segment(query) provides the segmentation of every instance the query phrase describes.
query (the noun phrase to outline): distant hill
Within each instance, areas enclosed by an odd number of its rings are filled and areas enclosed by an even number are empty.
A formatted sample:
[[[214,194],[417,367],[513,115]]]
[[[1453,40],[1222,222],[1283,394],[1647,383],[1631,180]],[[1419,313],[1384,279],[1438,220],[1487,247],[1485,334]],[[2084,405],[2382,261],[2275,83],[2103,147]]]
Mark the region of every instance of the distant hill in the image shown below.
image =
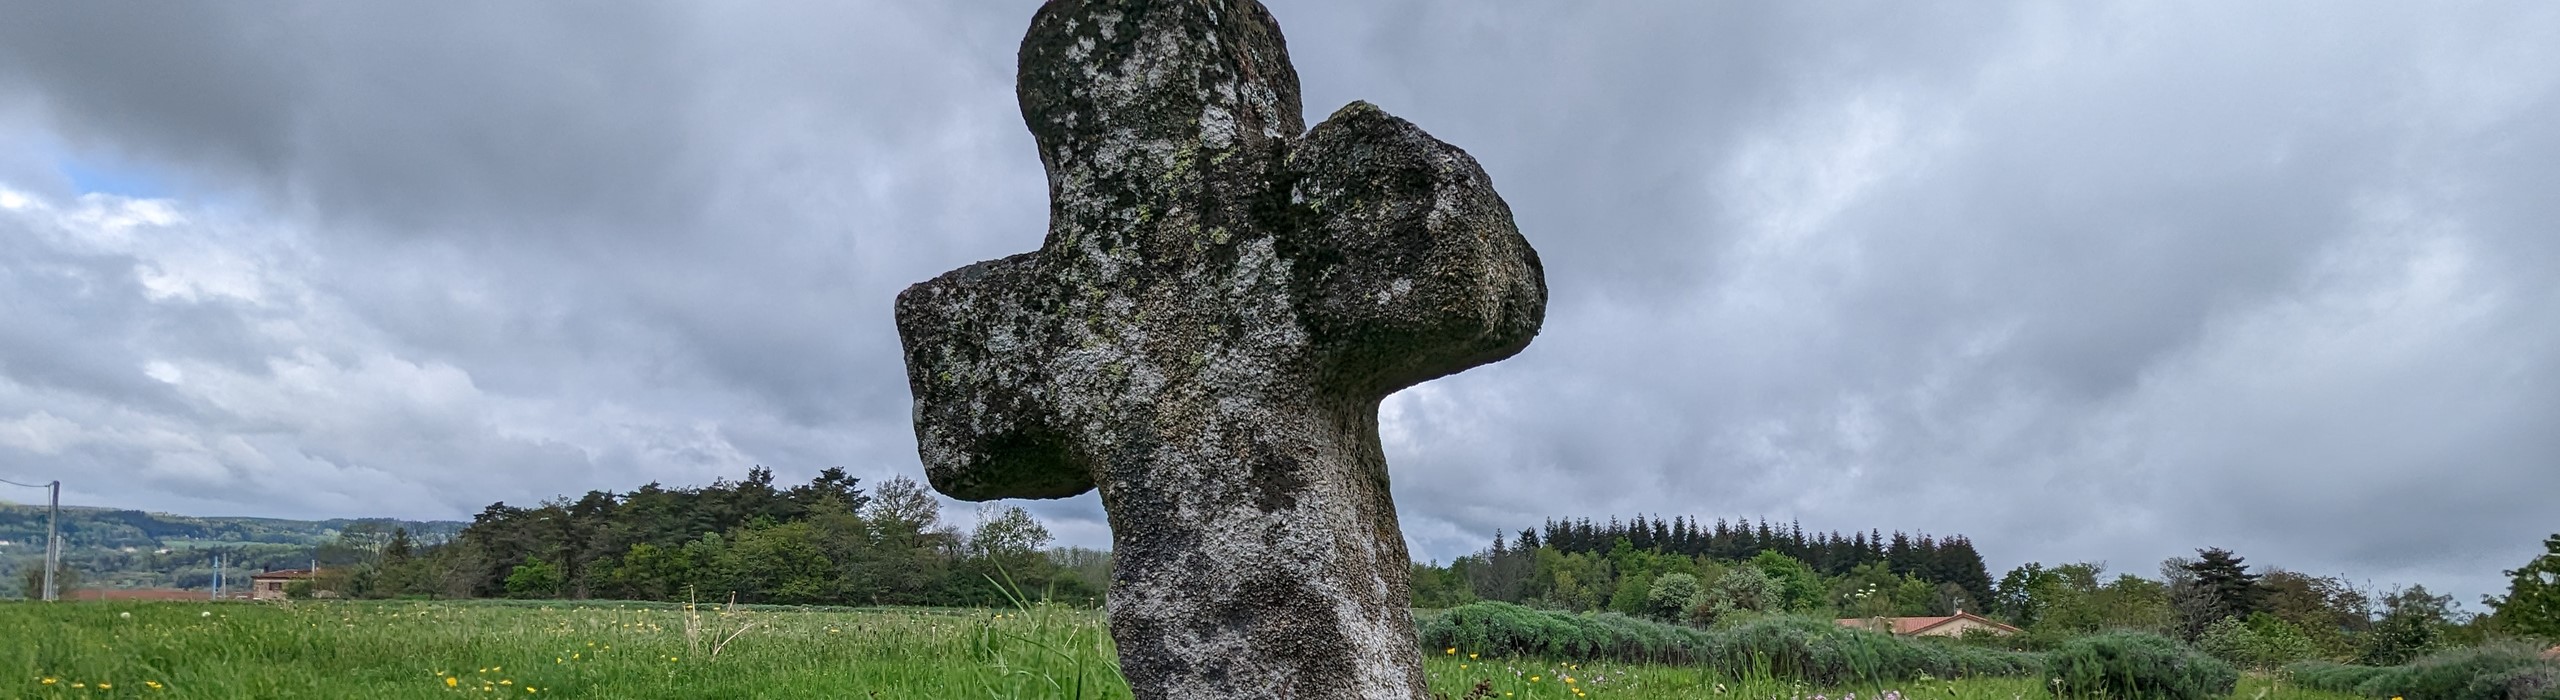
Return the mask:
[[[383,531],[406,527],[419,540],[440,540],[460,531],[467,523],[455,521],[410,521],[391,519],[332,519],[315,521],[245,517],[202,517],[105,508],[65,506],[59,528],[69,549],[149,549],[193,547],[222,543],[253,543],[315,545],[332,539],[352,527],[366,524]],[[46,528],[46,507],[0,504],[0,540],[15,546],[41,546]]]
[[[380,533],[406,528],[415,543],[440,542],[454,537],[467,523],[455,521],[411,521],[381,518],[308,520],[244,517],[203,517],[107,508],[65,506],[59,526],[65,543],[65,563],[77,572],[82,585],[109,587],[169,587],[200,588],[210,583],[214,553],[224,554],[234,574],[264,569],[304,566],[351,529]],[[0,503],[0,597],[18,594],[25,571],[41,562],[46,528],[46,507]]]

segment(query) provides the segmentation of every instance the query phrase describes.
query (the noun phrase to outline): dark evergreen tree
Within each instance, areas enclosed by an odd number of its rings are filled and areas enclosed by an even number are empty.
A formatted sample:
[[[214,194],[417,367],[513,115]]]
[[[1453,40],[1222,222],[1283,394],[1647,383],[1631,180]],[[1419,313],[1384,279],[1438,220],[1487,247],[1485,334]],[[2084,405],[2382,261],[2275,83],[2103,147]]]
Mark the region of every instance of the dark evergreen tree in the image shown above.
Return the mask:
[[[2185,566],[2198,597],[2198,608],[2183,622],[2195,634],[2200,634],[2204,627],[2224,618],[2247,618],[2250,614],[2264,610],[2265,591],[2260,585],[2259,576],[2248,571],[2243,558],[2221,548],[2198,549],[2198,558]]]

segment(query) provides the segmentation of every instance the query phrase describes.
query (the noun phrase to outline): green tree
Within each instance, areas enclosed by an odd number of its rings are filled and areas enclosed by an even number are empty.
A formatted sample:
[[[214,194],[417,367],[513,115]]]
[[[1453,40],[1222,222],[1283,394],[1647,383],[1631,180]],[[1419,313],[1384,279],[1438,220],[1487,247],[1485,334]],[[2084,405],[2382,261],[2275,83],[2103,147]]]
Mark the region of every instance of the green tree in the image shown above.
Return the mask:
[[[2319,577],[2278,569],[2268,571],[2260,581],[2266,593],[2265,606],[2270,614],[2290,624],[2317,646],[2322,657],[2352,658],[2356,652],[2354,637],[2371,626],[2371,605],[2368,596],[2342,577]]]
[[[795,604],[819,603],[831,600],[835,591],[835,564],[827,559],[811,524],[804,520],[789,523],[741,528],[724,553],[726,568],[739,573],[736,591],[744,601]]]
[[[2101,588],[2096,597],[2096,607],[2103,612],[2103,628],[2140,630],[2166,634],[2175,623],[2167,584],[2131,574],[2121,574]]]
[[[2511,578],[2509,591],[2504,597],[2484,596],[2484,602],[2493,612],[2492,618],[2499,627],[2513,633],[2560,641],[2560,534],[2553,534],[2544,541],[2546,551],[2521,567],[2504,572]]]
[[[1697,577],[1691,574],[1674,572],[1656,577],[1646,594],[1646,615],[1657,619],[1677,620],[1698,604],[1703,592]]]
[[[1702,605],[1692,613],[1699,620],[1712,623],[1731,619],[1737,612],[1775,612],[1783,609],[1784,596],[1779,583],[1758,566],[1734,566],[1727,570],[1702,597]]]
[[[1473,601],[1473,597],[1466,584],[1462,573],[1454,569],[1440,567],[1429,563],[1415,562],[1411,564],[1410,588],[1413,607],[1424,609],[1445,609]]]
[[[2431,594],[2423,585],[2412,585],[2383,597],[2384,613],[2367,634],[2361,661],[2370,665],[2385,666],[2403,664],[2444,647],[2446,632],[2454,624],[2455,606],[2452,596]]]
[[[1619,577],[1607,607],[1610,611],[1632,616],[1642,616],[1648,608],[1650,593],[1654,576],[1649,573],[1638,573]]]
[[[1824,590],[1821,577],[1802,561],[1773,550],[1763,550],[1750,560],[1751,567],[1760,569],[1774,584],[1778,597],[1769,611],[1812,611],[1824,605]]]
[[[2034,627],[2043,619],[2047,608],[2051,606],[2062,585],[2061,576],[2036,562],[2028,562],[2010,570],[1993,587],[1993,602],[1996,613],[2020,627]]]
[[[510,598],[550,598],[559,596],[563,582],[563,575],[558,567],[539,559],[529,559],[512,568],[511,572],[504,580],[505,591]]]

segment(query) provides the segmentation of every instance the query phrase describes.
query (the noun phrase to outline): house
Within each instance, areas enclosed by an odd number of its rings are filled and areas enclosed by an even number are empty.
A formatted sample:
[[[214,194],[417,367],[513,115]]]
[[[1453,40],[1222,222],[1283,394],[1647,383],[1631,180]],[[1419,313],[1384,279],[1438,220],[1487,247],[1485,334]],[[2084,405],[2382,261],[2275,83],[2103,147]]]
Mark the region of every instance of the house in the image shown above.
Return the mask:
[[[1835,623],[1841,626],[1889,633],[1898,636],[1934,636],[1955,637],[1977,629],[2000,637],[2020,633],[2020,628],[1959,610],[1954,616],[1852,618],[1838,619]]]
[[[255,600],[285,600],[287,596],[285,590],[289,582],[300,580],[311,580],[315,578],[314,570],[307,569],[286,569],[256,573],[251,576],[250,599]]]

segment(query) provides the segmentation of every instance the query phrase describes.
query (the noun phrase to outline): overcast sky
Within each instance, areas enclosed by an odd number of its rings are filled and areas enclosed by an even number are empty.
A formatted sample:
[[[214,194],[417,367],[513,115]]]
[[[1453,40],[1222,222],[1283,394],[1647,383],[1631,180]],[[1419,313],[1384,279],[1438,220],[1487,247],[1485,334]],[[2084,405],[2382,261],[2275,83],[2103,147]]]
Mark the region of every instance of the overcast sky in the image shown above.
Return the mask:
[[[1646,513],[1798,519],[1807,527],[1970,534],[1994,566],[2088,560],[2147,575],[2161,558],[2223,545],[2260,564],[2453,591],[2470,610],[2560,527],[2560,41],[2560,5],[2542,3],[1321,2],[1272,1],[1301,74],[1311,124],[1351,99],[1369,100],[1475,155],[1544,259],[1553,296],[1544,333],[1519,357],[1399,393],[1382,410],[1396,499],[1416,557],[1443,561],[1547,517]],[[842,465],[867,481],[920,474],[890,303],[896,291],[956,266],[1036,248],[1045,228],[1045,182],[1013,97],[1014,52],[1034,2],[586,3],[298,3],[0,3],[0,479],[65,479],[68,502],[209,515],[467,517],[483,506],[648,483],[703,484],[762,463],[790,482]],[[1068,544],[1107,544],[1097,498],[1026,504]]]

